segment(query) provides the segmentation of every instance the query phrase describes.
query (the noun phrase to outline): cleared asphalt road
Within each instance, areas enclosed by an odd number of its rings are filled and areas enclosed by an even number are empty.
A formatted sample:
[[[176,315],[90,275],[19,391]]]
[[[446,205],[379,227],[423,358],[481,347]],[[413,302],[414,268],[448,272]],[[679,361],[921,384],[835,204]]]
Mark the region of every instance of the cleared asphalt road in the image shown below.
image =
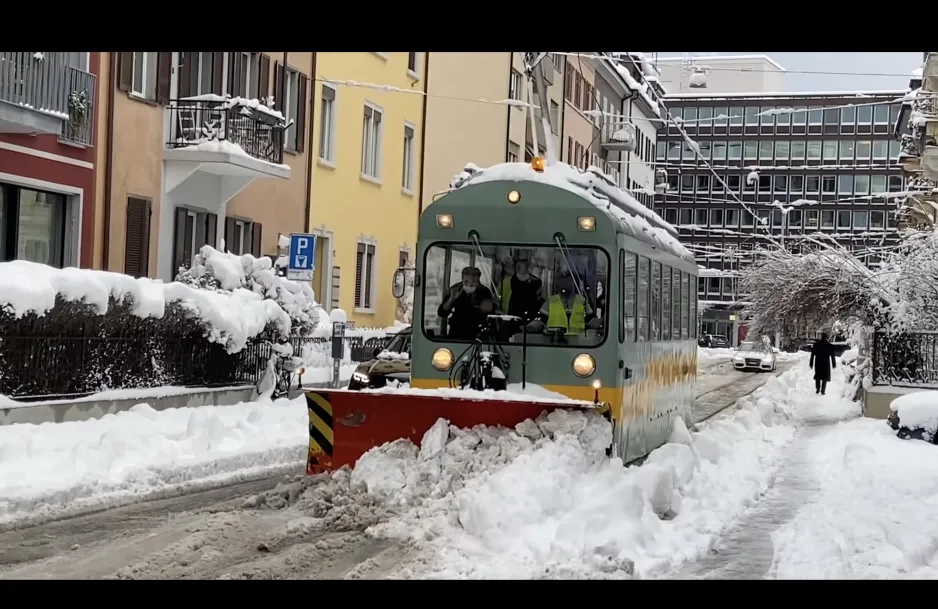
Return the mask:
[[[301,475],[290,477],[276,476],[162,500],[141,503],[0,534],[0,579],[86,579],[109,578],[144,579],[204,579],[223,578],[246,579],[299,578],[303,579],[380,578],[401,563],[421,560],[417,550],[404,543],[368,538],[363,531],[382,517],[364,496],[351,496],[327,476],[309,477]],[[705,420],[761,386],[771,374],[738,372],[721,363],[702,372],[699,378],[695,422]],[[792,365],[779,363],[777,375]]]

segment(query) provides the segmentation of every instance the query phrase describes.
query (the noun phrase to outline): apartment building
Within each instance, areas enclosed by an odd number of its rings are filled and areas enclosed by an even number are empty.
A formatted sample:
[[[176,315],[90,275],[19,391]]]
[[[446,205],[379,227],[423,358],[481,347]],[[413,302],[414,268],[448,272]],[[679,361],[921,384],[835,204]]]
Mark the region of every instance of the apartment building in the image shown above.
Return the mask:
[[[314,119],[318,157],[314,168],[309,213],[309,230],[317,235],[314,288],[317,293],[330,295],[320,299],[327,308],[342,307],[350,320],[363,327],[388,326],[395,320],[396,303],[391,291],[392,274],[401,266],[408,266],[416,246],[417,222],[422,196],[427,69],[427,52],[337,52],[317,53]]]
[[[890,133],[901,109],[898,101],[906,92],[818,93],[779,94],[670,95],[665,99],[671,114],[682,122],[688,136],[698,145],[703,162],[673,124],[659,134],[657,161],[667,168],[667,192],[656,199],[657,212],[679,229],[682,241],[694,251],[699,263],[711,269],[698,280],[698,296],[702,303],[701,332],[737,337],[739,303],[745,299],[737,290],[737,272],[752,260],[750,252],[757,243],[766,243],[766,235],[796,251],[810,246],[804,236],[827,236],[847,246],[869,265],[879,262],[875,247],[895,240],[895,203],[888,193],[902,192],[904,183],[899,165],[900,145]],[[781,108],[795,112],[772,113]]]
[[[564,93],[564,63],[562,55],[549,54],[537,65],[547,87],[548,109],[552,133],[546,136],[542,122],[542,111],[539,107],[534,110],[535,126],[533,132],[528,110],[523,107],[514,107],[509,109],[508,147],[506,158],[508,162],[526,162],[537,156],[546,158],[547,142],[551,141],[558,158],[562,159],[562,149],[563,143],[561,137],[564,111],[561,106]],[[511,57],[511,67],[509,85],[509,99],[521,101],[529,101],[525,92],[527,84],[525,73],[525,52],[512,52]],[[536,86],[532,83],[534,105],[540,104]],[[537,142],[535,147],[535,134]]]
[[[660,74],[660,82],[668,93],[675,94],[702,92],[713,94],[779,92],[785,90],[784,83],[785,68],[766,55],[694,56],[688,55],[681,57],[661,57],[654,60]]]
[[[901,224],[924,229],[932,229],[938,225],[938,97],[938,52],[925,52],[923,66],[916,70],[910,82],[910,94],[902,105],[899,117],[894,126],[894,132],[901,147],[900,162],[906,182],[906,189],[911,195],[905,201],[899,215]]]
[[[106,125],[101,149],[103,181],[100,267],[108,270],[172,281],[179,268],[191,263],[191,256],[206,244],[238,254],[277,256],[279,235],[305,230],[309,183],[308,154],[309,128],[308,95],[313,67],[313,53],[261,52],[128,52],[103,55],[102,79],[107,84],[98,115]]]
[[[100,170],[95,147],[100,145],[96,112],[99,96],[100,52],[0,52],[0,261],[20,259],[59,267],[70,266],[91,267],[94,262],[95,227],[100,214],[95,205],[98,184],[96,174]]]

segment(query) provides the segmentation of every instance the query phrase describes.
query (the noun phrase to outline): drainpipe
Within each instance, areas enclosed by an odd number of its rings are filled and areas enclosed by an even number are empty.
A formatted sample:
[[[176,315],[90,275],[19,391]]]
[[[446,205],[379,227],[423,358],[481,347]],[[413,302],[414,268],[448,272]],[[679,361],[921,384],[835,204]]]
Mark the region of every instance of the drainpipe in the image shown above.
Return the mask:
[[[423,209],[424,184],[425,178],[425,170],[424,165],[426,154],[426,129],[427,121],[428,91],[429,70],[430,52],[425,52],[425,65],[423,107],[423,112],[421,128],[422,140],[420,162],[420,175],[418,189],[418,221]]]
[[[114,108],[116,83],[115,78],[118,52],[109,52],[108,79],[100,79],[100,82],[105,83],[108,88],[107,98],[108,104],[106,119],[107,123],[106,144],[106,154],[104,198],[103,249],[103,267],[106,271],[110,270],[109,259],[110,229],[113,162]],[[149,259],[149,251],[146,255]]]
[[[306,193],[303,224],[306,228],[307,233],[311,230],[312,226],[310,214],[311,214],[311,205],[313,166],[314,146],[314,133],[315,87],[317,80],[317,62],[318,54],[312,51],[312,63],[310,77],[310,95],[308,117],[308,135]],[[278,255],[279,253],[279,243],[278,245]]]
[[[511,120],[513,107],[510,105],[506,105],[507,117],[505,147],[505,161],[508,162],[508,146],[510,142],[511,132]],[[511,85],[511,77],[513,70],[513,60],[514,52],[509,52],[509,60],[508,64],[509,70],[509,92]],[[522,163],[524,159],[524,153],[523,149],[520,149],[521,158],[517,160]]]

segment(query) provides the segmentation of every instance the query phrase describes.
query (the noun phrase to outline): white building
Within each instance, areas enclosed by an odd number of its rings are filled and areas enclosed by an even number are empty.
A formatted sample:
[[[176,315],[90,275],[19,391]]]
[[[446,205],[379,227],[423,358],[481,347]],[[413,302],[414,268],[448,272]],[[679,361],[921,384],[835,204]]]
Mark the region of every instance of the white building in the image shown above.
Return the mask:
[[[661,84],[669,94],[694,93],[724,94],[729,93],[759,93],[784,91],[783,77],[786,69],[766,55],[738,55],[736,56],[722,56],[670,57],[658,58],[655,62],[659,72]]]

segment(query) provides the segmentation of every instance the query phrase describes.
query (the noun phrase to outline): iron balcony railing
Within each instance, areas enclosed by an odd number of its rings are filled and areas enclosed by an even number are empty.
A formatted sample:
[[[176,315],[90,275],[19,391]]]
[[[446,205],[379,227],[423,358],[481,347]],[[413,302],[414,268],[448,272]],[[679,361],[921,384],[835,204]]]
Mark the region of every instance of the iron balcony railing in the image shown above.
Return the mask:
[[[872,361],[873,359],[872,379],[873,385],[918,386],[938,387],[938,332],[928,332],[891,334],[876,332],[873,338]]]
[[[285,123],[283,119],[272,113],[240,101],[217,98],[217,100],[191,99],[174,100],[168,108],[170,122],[170,136],[166,146],[170,148],[204,147],[210,149],[217,145],[223,152],[225,143],[234,145],[253,158],[281,165],[283,161]]]
[[[4,102],[61,119],[63,123],[60,138],[66,141],[89,146],[93,144],[96,76],[90,73],[68,65],[70,53],[62,52],[0,52],[0,102]]]

